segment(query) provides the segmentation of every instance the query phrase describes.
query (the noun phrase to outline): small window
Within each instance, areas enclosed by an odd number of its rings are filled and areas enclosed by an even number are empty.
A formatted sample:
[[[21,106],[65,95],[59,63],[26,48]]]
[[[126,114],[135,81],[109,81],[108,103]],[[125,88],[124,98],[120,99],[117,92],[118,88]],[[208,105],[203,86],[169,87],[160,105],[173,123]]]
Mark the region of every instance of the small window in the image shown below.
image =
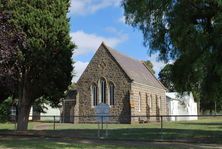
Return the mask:
[[[138,110],[140,113],[141,109],[141,94],[139,92],[138,103]]]
[[[152,96],[151,94],[150,97],[149,104],[151,110],[152,107],[152,99],[153,101]]]
[[[106,103],[106,83],[105,79],[101,79],[101,101],[102,103]]]
[[[156,104],[159,109],[160,107],[160,102],[157,95],[156,96]]]
[[[93,84],[91,87],[91,96],[92,102],[92,106],[96,106],[97,104],[97,88],[96,84]]]
[[[111,81],[109,87],[110,103],[110,105],[114,105],[114,85]]]

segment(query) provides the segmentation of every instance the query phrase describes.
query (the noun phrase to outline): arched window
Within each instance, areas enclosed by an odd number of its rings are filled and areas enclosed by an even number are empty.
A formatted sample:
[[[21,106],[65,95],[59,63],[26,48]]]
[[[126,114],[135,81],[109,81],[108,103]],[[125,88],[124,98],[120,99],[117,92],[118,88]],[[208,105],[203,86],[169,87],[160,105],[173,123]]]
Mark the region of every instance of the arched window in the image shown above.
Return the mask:
[[[141,109],[141,93],[139,93],[138,102],[138,110],[140,113]]]
[[[91,101],[93,107],[97,105],[97,86],[94,82],[94,84],[92,84],[91,89],[91,99],[92,103]]]
[[[102,78],[100,82],[101,84],[101,101],[102,103],[106,103],[106,82],[104,78]]]
[[[114,105],[114,88],[115,88],[113,83],[111,81],[109,84],[109,95],[110,105]]]

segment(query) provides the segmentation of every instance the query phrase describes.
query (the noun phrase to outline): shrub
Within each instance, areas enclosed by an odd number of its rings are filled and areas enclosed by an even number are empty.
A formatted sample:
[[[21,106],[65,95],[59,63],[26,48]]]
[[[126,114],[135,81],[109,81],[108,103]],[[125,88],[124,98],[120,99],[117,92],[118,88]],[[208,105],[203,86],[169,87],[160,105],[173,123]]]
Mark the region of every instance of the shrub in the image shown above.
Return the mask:
[[[0,104],[0,122],[7,122],[10,118],[10,110],[12,103],[12,98],[9,97],[9,98],[5,100],[5,101]]]

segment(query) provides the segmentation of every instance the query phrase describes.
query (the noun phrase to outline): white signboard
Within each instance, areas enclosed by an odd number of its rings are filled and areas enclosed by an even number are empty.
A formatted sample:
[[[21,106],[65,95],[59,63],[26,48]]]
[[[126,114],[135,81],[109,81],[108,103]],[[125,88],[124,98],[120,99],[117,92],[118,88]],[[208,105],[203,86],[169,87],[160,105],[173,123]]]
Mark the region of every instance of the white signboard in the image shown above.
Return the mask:
[[[101,103],[99,104],[95,107],[96,118],[97,122],[101,122],[100,123],[104,122],[108,122],[109,118],[108,115],[109,117],[109,112],[110,108],[108,104]]]

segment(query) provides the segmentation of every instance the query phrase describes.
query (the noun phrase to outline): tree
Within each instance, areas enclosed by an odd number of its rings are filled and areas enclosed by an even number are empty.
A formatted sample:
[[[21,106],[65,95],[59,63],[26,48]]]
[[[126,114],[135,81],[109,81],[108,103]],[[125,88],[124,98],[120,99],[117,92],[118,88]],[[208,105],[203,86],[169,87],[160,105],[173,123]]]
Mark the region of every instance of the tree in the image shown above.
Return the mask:
[[[24,34],[23,34],[15,29],[15,26],[10,23],[9,20],[11,16],[10,12],[6,8],[7,1],[2,1],[0,4],[0,90],[0,103],[2,102],[8,97],[12,95],[16,92],[18,68],[18,59],[16,59],[18,55],[17,50],[25,46],[24,38]]]
[[[152,72],[150,73],[155,74],[155,71],[153,69],[153,65],[151,61],[149,60],[145,61],[142,62],[146,65],[146,67]]]
[[[151,53],[159,51],[159,59],[166,61],[170,59],[176,60],[173,69],[173,77],[176,90],[196,90],[203,102],[207,100],[213,100],[211,101],[221,100],[222,84],[222,63],[221,58],[222,54],[221,50],[222,44],[222,4],[220,0],[179,0],[181,1],[167,0],[163,1],[159,0],[154,1],[150,0],[143,0],[139,1],[129,0],[124,0],[123,5],[125,12],[126,22],[134,27],[138,27],[143,32],[144,38],[144,45],[150,48],[149,51]]]
[[[69,25],[67,15],[69,4],[69,0],[29,0],[12,0],[8,2],[7,8],[11,11],[12,16],[9,21],[16,27],[16,29],[25,34],[25,38],[26,46],[18,49],[17,51],[18,67],[17,80],[18,88],[17,93],[19,101],[18,106],[18,121],[17,130],[27,130],[28,119],[31,106],[37,99],[41,97],[57,104],[71,82],[72,62],[71,58],[72,56],[72,50],[74,47],[69,34]]]
[[[172,92],[175,91],[174,84],[173,84],[172,69],[173,65],[171,64],[166,64],[168,65],[164,65],[166,66],[160,71],[158,75],[159,77],[159,79],[164,86],[168,89],[168,91]]]

